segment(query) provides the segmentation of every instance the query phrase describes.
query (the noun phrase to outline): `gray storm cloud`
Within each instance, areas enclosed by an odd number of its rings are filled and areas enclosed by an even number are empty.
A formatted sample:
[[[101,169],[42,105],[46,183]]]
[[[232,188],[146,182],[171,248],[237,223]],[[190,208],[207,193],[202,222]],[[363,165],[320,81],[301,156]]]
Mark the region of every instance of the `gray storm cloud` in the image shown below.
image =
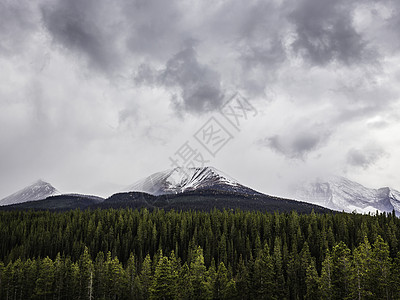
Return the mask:
[[[296,7],[290,15],[290,19],[293,23],[297,35],[293,44],[294,50],[312,63],[318,65],[324,65],[335,60],[341,63],[351,65],[362,61],[368,57],[368,46],[362,35],[356,31],[353,25],[353,1],[307,0],[301,1],[296,1]]]
[[[168,155],[192,135],[213,114],[217,115],[225,95],[241,92],[258,111],[257,119],[248,121],[222,155],[212,163],[227,172],[240,172],[243,168],[238,157],[243,157],[249,169],[244,178],[247,182],[258,182],[260,190],[271,187],[274,177],[285,178],[284,172],[294,165],[302,167],[300,174],[312,169],[324,170],[333,166],[368,182],[375,180],[399,181],[393,171],[400,163],[396,155],[400,143],[398,139],[400,102],[399,98],[400,58],[400,5],[398,1],[350,0],[219,1],[107,0],[62,0],[12,1],[0,0],[0,129],[0,160],[0,193],[12,192],[19,182],[32,182],[38,178],[55,179],[73,186],[112,180],[128,183],[149,172],[168,167]],[[376,149],[364,146],[369,143],[380,145]],[[136,168],[125,168],[127,162]],[[254,176],[262,171],[265,176]]]
[[[35,5],[28,1],[20,1],[16,2],[12,1],[0,1],[0,54],[8,56],[19,54],[24,51],[25,47],[29,46],[30,39],[29,39],[32,34],[39,26],[39,21],[40,19],[35,12]]]
[[[276,135],[269,137],[263,139],[258,142],[259,145],[267,147],[280,154],[281,154],[290,159],[298,159],[303,160],[307,159],[308,154],[319,149],[320,147],[324,146],[329,138],[331,133],[327,130],[321,130],[317,124],[315,124],[307,129],[292,128],[291,131],[281,135]]]
[[[385,151],[382,149],[375,146],[376,147],[365,147],[361,149],[357,149],[353,148],[348,151],[347,156],[347,161],[349,165],[357,167],[360,167],[364,169],[367,169],[374,164],[381,158],[385,155]]]
[[[166,66],[162,70],[156,71],[147,65],[141,65],[135,77],[135,82],[140,84],[145,83],[152,85],[157,84],[169,88],[179,88],[179,97],[174,96],[172,101],[175,109],[179,111],[185,111],[193,113],[203,113],[218,109],[222,103],[223,97],[223,92],[221,89],[220,78],[219,74],[210,67],[206,65],[199,63],[195,49],[191,45],[176,54],[166,62]]]

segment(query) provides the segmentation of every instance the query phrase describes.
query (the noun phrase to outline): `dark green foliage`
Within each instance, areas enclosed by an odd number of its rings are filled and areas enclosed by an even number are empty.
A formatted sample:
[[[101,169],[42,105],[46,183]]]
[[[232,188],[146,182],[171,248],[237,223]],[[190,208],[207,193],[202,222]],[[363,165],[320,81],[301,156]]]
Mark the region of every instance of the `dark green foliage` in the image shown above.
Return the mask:
[[[78,210],[61,213],[39,212],[0,212],[0,299],[223,299],[400,299],[400,243],[400,220],[389,214],[380,214],[376,216],[349,214],[320,214],[300,215],[296,213],[270,213],[216,210],[209,212],[188,211],[182,212],[155,210],[110,210],[82,211]]]

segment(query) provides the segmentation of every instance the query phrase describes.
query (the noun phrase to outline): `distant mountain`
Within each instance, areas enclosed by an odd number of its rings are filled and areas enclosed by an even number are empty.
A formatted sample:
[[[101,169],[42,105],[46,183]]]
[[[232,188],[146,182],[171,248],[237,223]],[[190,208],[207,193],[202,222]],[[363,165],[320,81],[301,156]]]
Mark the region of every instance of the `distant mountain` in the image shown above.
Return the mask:
[[[26,202],[29,201],[34,201],[44,199],[50,196],[60,194],[50,183],[40,180],[39,180],[32,184],[8,196],[0,201],[0,206],[4,205],[8,205]]]
[[[91,196],[79,195],[66,195],[52,196],[42,200],[23,203],[0,207],[0,210],[30,209],[43,210],[66,210],[78,208],[82,209],[131,208],[140,208],[173,210],[193,210],[208,211],[214,208],[232,210],[236,209],[251,210],[289,212],[294,210],[300,213],[309,213],[313,210],[320,213],[331,212],[330,210],[317,205],[265,195],[241,184],[212,167],[200,168],[174,169],[154,174],[136,183],[128,188],[129,192],[117,193],[106,199]]]
[[[137,191],[146,193],[157,196],[171,194],[177,194],[190,191],[209,190],[227,191],[241,194],[256,195],[260,195],[262,194],[238,183],[238,182],[222,172],[212,167],[204,167],[200,168],[176,168],[153,174],[145,178],[126,188],[126,191]]]
[[[381,212],[392,212],[393,208],[400,215],[400,193],[397,191],[388,187],[384,187],[379,189],[371,189],[343,177],[335,176],[330,176],[324,179],[317,179],[311,182],[302,183],[295,187],[294,196],[296,199],[323,206],[335,210],[350,212],[355,211],[362,213],[366,213],[370,212],[375,213],[377,210]]]
[[[47,197],[46,199],[26,202],[9,205],[0,207],[0,210],[27,210],[31,209],[36,210],[43,210],[64,211],[76,209],[85,209],[102,202],[104,199],[100,197],[94,196],[75,194],[67,194],[63,195],[58,195]]]

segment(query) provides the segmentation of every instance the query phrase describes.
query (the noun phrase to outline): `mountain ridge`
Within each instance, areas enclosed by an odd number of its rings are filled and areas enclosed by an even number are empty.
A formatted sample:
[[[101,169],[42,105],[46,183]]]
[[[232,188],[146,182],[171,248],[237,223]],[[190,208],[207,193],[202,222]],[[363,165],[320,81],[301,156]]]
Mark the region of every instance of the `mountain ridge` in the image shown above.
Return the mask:
[[[252,194],[263,194],[241,184],[239,182],[214,167],[206,166],[208,167],[199,167],[183,168],[179,167],[155,173],[140,180],[125,189],[126,192],[135,191],[143,192],[157,196],[167,194],[176,194],[188,191],[207,189],[224,190],[234,191],[239,193]]]
[[[26,187],[21,189],[14,193],[0,200],[0,206],[16,204],[31,201],[35,201],[44,199],[50,196],[58,195],[61,193],[49,183],[40,179],[32,184]]]
[[[360,213],[375,213],[377,210],[381,212],[392,212],[394,210],[400,215],[400,192],[389,187],[384,187],[376,189],[366,187],[356,182],[350,180],[344,177],[331,175],[324,178],[317,178],[311,181],[301,183],[294,187],[294,198],[311,203],[321,205],[328,208],[341,211],[351,212],[355,210]]]

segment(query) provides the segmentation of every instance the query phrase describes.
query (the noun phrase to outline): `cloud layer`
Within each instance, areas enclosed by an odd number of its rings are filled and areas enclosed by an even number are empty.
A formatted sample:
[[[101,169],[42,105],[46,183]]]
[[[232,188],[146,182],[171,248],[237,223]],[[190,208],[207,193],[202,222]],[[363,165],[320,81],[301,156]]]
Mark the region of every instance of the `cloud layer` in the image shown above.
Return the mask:
[[[98,193],[99,182],[128,184],[151,172],[170,167],[168,158],[212,116],[220,118],[219,109],[232,94],[239,92],[258,110],[257,117],[248,119],[239,130],[220,120],[235,138],[210,162],[240,180],[265,192],[277,193],[283,191],[287,181],[326,172],[339,173],[371,186],[390,185],[399,188],[400,179],[396,173],[400,160],[396,157],[400,144],[397,134],[400,127],[399,81],[400,41],[400,3],[391,0],[379,1],[344,0],[198,1],[127,0],[13,1],[0,0],[0,127],[0,197],[40,177],[61,185],[61,189]]]

